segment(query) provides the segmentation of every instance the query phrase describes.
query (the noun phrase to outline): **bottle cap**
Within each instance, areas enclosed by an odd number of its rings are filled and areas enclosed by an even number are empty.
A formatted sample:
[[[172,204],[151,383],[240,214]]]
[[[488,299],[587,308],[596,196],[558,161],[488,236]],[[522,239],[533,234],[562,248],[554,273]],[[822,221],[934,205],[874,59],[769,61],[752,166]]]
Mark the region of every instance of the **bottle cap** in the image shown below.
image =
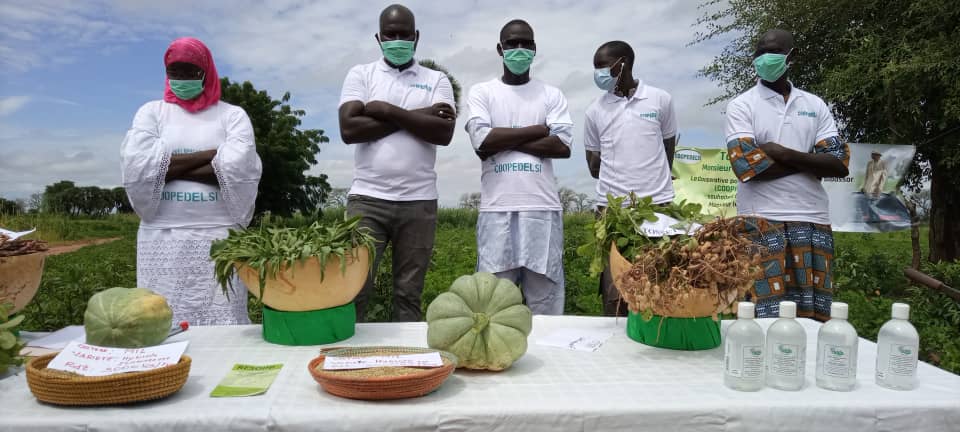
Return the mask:
[[[838,319],[848,319],[848,304],[841,302],[833,302],[831,306],[831,313],[830,317]]]
[[[779,317],[784,318],[796,318],[796,303],[792,301],[782,301],[779,305],[780,312],[779,313]]]
[[[902,303],[894,303],[892,306],[892,318],[905,320],[909,319],[909,312],[910,308],[908,304]]]
[[[750,319],[754,318],[755,309],[755,305],[751,302],[739,302],[738,307],[738,318]]]

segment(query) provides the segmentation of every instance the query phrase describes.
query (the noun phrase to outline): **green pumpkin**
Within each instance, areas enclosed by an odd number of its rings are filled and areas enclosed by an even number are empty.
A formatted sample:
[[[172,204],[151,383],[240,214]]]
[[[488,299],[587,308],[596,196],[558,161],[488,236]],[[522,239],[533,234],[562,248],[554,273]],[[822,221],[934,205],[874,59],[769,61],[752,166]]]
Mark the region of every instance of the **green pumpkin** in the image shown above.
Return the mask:
[[[93,295],[90,299],[84,315],[84,323],[86,335],[86,343],[99,346],[125,348],[140,348],[159,344],[167,338],[172,324],[172,311],[163,297],[145,288],[111,288]]]
[[[520,289],[506,279],[500,279],[488,272],[458,277],[447,292],[440,294],[428,307],[426,317],[428,324],[428,347],[451,352],[459,358],[459,367],[500,371],[509,367],[526,352],[528,336],[532,326],[532,314],[529,308],[522,304],[523,297]]]

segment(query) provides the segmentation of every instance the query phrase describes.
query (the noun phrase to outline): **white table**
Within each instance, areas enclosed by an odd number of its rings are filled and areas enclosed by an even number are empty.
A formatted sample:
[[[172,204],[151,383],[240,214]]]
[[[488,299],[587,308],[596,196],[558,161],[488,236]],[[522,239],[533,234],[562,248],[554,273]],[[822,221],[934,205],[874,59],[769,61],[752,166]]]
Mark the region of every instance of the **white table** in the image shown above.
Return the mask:
[[[736,392],[722,386],[721,349],[697,352],[681,352],[648,347],[629,340],[623,332],[625,319],[590,317],[536,317],[528,353],[508,370],[500,373],[458,371],[436,392],[421,398],[381,402],[355,401],[328,395],[312,380],[306,365],[318,352],[317,347],[284,347],[263,342],[259,326],[197,327],[172,339],[191,341],[187,352],[193,359],[189,380],[180,392],[164,400],[132,406],[92,408],[65,408],[38,403],[29,391],[24,373],[0,379],[0,430],[33,431],[77,430],[116,431],[152,430],[159,431],[187,430],[208,431],[280,430],[374,431],[405,430],[563,431],[660,430],[731,431],[960,431],[960,377],[923,363],[918,369],[920,388],[909,392],[888,390],[874,385],[875,344],[861,338],[857,390],[845,393],[818,389],[813,382],[817,322],[801,320],[808,333],[807,385],[800,393],[766,389],[753,393]],[[210,398],[208,394],[235,363],[266,364],[284,362],[284,367],[266,395],[244,398]],[[426,323],[358,324],[356,336],[337,345],[396,345],[425,346]],[[535,340],[559,328],[606,329],[617,332],[596,352],[581,352],[536,345]],[[759,320],[764,328],[773,320]]]

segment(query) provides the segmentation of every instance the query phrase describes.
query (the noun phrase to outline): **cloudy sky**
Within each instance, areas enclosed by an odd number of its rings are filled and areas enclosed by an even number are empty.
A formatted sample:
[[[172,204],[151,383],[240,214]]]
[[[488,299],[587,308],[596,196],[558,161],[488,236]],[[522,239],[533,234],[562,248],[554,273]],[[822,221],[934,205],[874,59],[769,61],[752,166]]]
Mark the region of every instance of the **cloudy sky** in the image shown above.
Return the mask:
[[[116,0],[112,1],[0,0],[0,169],[0,197],[23,198],[65,178],[83,185],[114,186],[119,184],[119,144],[139,105],[162,96],[164,77],[162,56],[169,42],[179,36],[196,36],[209,45],[221,75],[236,81],[248,80],[277,97],[290,90],[293,106],[307,111],[303,127],[324,129],[332,142],[323,146],[315,172],[327,173],[333,187],[349,187],[352,177],[352,150],[341,142],[336,117],[338,97],[343,78],[351,66],[376,60],[381,55],[373,36],[377,31],[377,17],[387,1],[292,1]],[[417,58],[431,58],[448,67],[465,89],[501,74],[501,62],[495,51],[499,29],[512,18],[523,18],[532,24],[539,47],[532,75],[564,90],[576,127],[573,157],[555,165],[560,185],[592,194],[594,186],[583,158],[581,127],[585,107],[601,93],[592,83],[592,55],[599,44],[616,38],[629,42],[638,54],[634,75],[673,94],[679,118],[681,146],[715,147],[723,143],[721,106],[704,107],[704,102],[720,93],[715,84],[694,75],[721,50],[720,42],[687,47],[694,35],[696,18],[701,15],[694,0],[592,1],[551,0],[529,1],[405,1],[414,12],[421,35]],[[479,191],[480,163],[474,156],[461,120],[450,147],[439,149],[437,167],[441,205],[455,206],[461,193]]]

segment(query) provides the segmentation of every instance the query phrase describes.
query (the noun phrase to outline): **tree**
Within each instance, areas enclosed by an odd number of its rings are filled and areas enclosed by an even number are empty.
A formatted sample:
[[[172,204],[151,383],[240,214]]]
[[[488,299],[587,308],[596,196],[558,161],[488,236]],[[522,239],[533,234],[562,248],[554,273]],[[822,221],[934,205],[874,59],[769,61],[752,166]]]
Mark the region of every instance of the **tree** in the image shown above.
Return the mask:
[[[561,205],[564,213],[579,211],[579,197],[577,192],[572,189],[565,187],[561,187],[558,192]]]
[[[574,202],[574,212],[588,212],[593,210],[595,202],[588,194],[584,193],[577,193]]]
[[[10,200],[4,198],[0,198],[0,214],[5,215],[17,215],[23,213],[24,209],[23,208],[18,201]]]
[[[454,76],[443,66],[431,59],[425,59],[418,62],[421,66],[444,73],[448,78],[451,84],[453,90],[455,103],[454,109],[459,113],[460,109],[459,102],[462,88],[460,84]]]
[[[960,166],[960,67],[957,55],[960,49],[960,8],[946,0],[811,0],[800,2],[789,0],[771,0],[763,2],[752,0],[710,0],[700,6],[707,12],[697,21],[705,30],[696,34],[693,44],[720,38],[732,38],[712,63],[701,70],[701,74],[720,83],[725,93],[710,103],[724,100],[749,88],[755,79],[750,62],[756,39],[764,30],[781,27],[794,34],[799,55],[790,68],[790,78],[795,85],[812,91],[831,104],[843,136],[853,142],[884,142],[916,145],[917,153],[907,184],[916,191],[928,177],[931,191],[929,258],[934,262],[960,259],[960,185],[960,176],[952,175]]]
[[[110,190],[110,194],[115,208],[118,213],[133,213],[134,211],[124,188],[122,187],[116,187]]]
[[[289,91],[276,101],[265,91],[255,89],[251,82],[233,83],[225,76],[221,80],[222,100],[241,107],[245,110],[252,123],[256,140],[257,151],[262,161],[263,170],[255,208],[257,215],[267,211],[277,215],[288,216],[295,212],[314,213],[319,209],[330,190],[326,175],[314,176],[305,173],[317,163],[316,155],[320,150],[320,144],[330,141],[321,129],[298,129],[306,111],[292,108],[287,104],[291,97]]]
[[[32,212],[40,212],[43,202],[43,195],[40,193],[34,193],[30,195],[28,203],[28,209]]]
[[[461,195],[459,203],[459,207],[466,209],[479,209],[481,200],[481,193],[477,192],[471,193],[465,193]]]
[[[346,208],[347,203],[349,188],[332,188],[328,196],[326,203],[326,208]]]

